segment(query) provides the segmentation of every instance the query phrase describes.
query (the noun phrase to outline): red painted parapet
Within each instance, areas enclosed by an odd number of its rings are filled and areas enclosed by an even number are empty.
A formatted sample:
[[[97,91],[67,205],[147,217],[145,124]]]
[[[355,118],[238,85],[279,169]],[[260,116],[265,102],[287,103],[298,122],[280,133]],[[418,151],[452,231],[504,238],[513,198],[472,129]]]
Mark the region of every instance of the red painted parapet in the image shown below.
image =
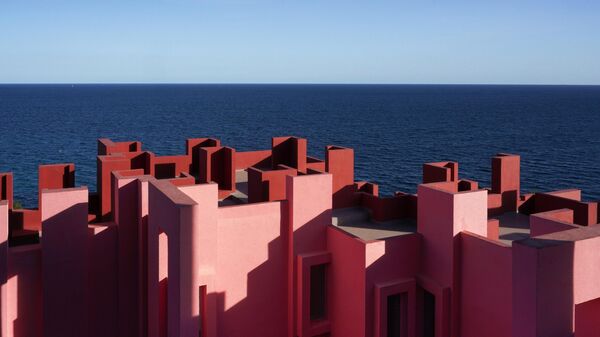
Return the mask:
[[[355,184],[356,190],[360,193],[365,193],[370,194],[374,196],[378,196],[379,194],[379,187],[377,184],[369,182],[356,182]]]
[[[357,191],[354,185],[354,151],[353,149],[334,146],[326,146],[325,166],[325,170],[332,175],[333,183],[333,207],[336,208],[349,207],[355,203],[354,193]]]
[[[479,188],[478,182],[471,180],[464,179],[460,179],[458,183],[458,190],[461,191],[467,191],[478,190]]]
[[[13,208],[13,177],[12,173],[0,173],[0,201],[5,200],[7,201],[9,210]]]
[[[272,162],[271,164],[272,168],[277,168],[278,164],[282,164],[297,169],[299,172],[306,173],[307,165],[307,143],[306,139],[294,137],[272,137]]]
[[[132,152],[128,153],[118,153],[111,155],[97,157],[97,189],[100,202],[99,208],[100,210],[99,219],[108,220],[112,218],[111,211],[111,197],[112,193],[111,178],[111,172],[125,170],[142,169],[146,175],[154,175],[154,165],[152,165],[154,154],[150,152]]]
[[[104,138],[102,139],[98,139],[98,155],[110,155],[116,153],[133,152],[137,152],[141,151],[142,146],[141,142],[137,141],[114,142],[109,139]]]
[[[262,150],[260,151],[252,151],[236,152],[235,163],[236,165],[235,170],[241,170],[246,169],[253,166],[261,167],[265,167],[270,166],[272,162],[271,157],[272,150]]]
[[[41,198],[41,194],[44,189],[53,189],[70,188],[75,186],[75,166],[71,163],[66,164],[59,164],[41,165],[39,166],[38,185],[39,209],[42,210]]]
[[[559,209],[551,211],[533,214],[529,217],[530,229],[530,233],[531,237],[534,237],[556,232],[579,228],[579,226],[573,224],[573,211],[569,209]]]
[[[321,172],[326,172],[326,162],[323,160],[314,157],[308,156],[307,157],[307,170],[311,170]]]
[[[185,186],[194,185],[195,183],[195,177],[194,177],[187,173],[186,172],[182,172],[180,176],[175,178],[169,179],[167,180],[171,183],[176,186]]]
[[[192,175],[198,175],[200,169],[199,148],[210,147],[220,147],[221,145],[220,140],[212,138],[192,138],[186,140],[186,154],[189,158],[191,165],[189,168],[189,173]]]
[[[152,161],[154,169],[154,176],[158,179],[169,179],[178,177],[184,172],[189,172],[192,162],[190,156],[184,155],[175,155],[173,156],[153,156]]]
[[[41,230],[41,212],[37,209],[17,209],[10,212],[9,224],[10,222],[10,241],[16,245],[23,244],[31,244],[39,242],[39,233]]]
[[[487,232],[487,238],[493,240],[498,240],[499,238],[499,220],[497,219],[488,219]]]
[[[564,208],[573,210],[574,214],[574,223],[583,226],[589,226],[598,223],[598,204],[595,202],[580,202],[579,191],[570,190],[547,193],[536,193],[530,200],[527,208],[523,207],[519,210],[523,213],[528,214],[551,211]]]
[[[490,196],[490,205],[489,210],[490,214],[498,214],[506,212],[515,212],[520,199],[520,156],[516,155],[501,153],[491,159],[492,169],[492,176]]]
[[[221,198],[226,196],[235,190],[236,177],[235,172],[235,149],[228,147],[202,147],[197,149],[199,157],[199,179],[200,183],[214,182],[218,184]]]
[[[396,192],[394,196],[390,197],[381,197],[366,193],[361,193],[361,206],[370,210],[372,219],[376,221],[386,221],[403,218],[411,217],[415,218],[412,215],[416,213],[416,209],[410,209],[417,206],[412,204],[414,197],[410,195],[400,192]]]
[[[279,165],[277,169],[273,170],[269,169],[262,169],[254,167],[248,168],[248,202],[252,203],[259,202],[281,200],[285,199],[286,195],[286,175],[296,176],[298,174],[296,169],[288,167],[284,165]]]
[[[454,162],[437,162],[433,163],[429,163],[423,164],[423,183],[446,182],[454,181],[457,182],[458,180],[458,163]]]

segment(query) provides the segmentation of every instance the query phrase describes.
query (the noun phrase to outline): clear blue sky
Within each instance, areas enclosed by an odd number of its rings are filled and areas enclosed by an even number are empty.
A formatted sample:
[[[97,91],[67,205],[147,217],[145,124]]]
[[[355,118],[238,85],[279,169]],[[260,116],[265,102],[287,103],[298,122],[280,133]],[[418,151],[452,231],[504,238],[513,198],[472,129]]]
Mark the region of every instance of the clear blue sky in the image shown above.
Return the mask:
[[[34,82],[59,82],[63,83],[104,82],[297,83],[497,83],[600,84],[600,1],[567,0],[563,1],[427,0],[415,1],[359,0],[118,0],[0,0],[0,83]]]

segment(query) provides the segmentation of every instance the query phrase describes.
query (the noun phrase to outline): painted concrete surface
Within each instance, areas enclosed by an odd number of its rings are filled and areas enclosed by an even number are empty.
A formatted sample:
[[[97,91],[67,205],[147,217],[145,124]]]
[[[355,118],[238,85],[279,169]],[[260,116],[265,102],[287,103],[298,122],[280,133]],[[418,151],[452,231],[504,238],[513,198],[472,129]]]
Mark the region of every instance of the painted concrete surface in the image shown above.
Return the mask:
[[[460,177],[459,163],[450,161],[425,163],[417,195],[398,192],[391,196],[380,196],[377,184],[354,180],[354,149],[328,145],[322,159],[306,156],[307,140],[296,137],[274,137],[270,149],[239,152],[213,138],[188,138],[183,155],[157,156],[137,142],[98,141],[98,193],[76,185],[76,169],[69,163],[39,166],[39,206],[35,209],[13,210],[13,173],[0,173],[0,336],[79,336],[322,337],[357,337],[598,336],[600,308],[600,228],[597,202],[581,200],[580,190],[565,190],[523,195],[520,190],[520,156],[501,153],[491,158],[491,187],[481,189],[478,182]]]

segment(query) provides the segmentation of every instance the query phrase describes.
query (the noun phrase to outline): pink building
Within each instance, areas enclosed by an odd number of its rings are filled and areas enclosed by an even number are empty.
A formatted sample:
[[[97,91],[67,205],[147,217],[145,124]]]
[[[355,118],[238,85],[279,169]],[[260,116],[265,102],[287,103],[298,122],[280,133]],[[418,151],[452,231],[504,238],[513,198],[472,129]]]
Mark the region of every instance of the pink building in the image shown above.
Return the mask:
[[[38,209],[13,209],[11,173],[0,174],[0,336],[47,337],[159,337],[170,336],[231,337],[413,337],[600,336],[600,233],[598,203],[582,201],[579,189],[522,195],[520,191],[520,157],[502,153],[491,159],[492,187],[482,190],[475,181],[460,178],[457,162],[423,164],[423,181],[416,196],[399,192],[390,197],[379,197],[377,184],[354,181],[354,150],[329,145],[323,160],[307,156],[307,140],[294,137],[277,137],[269,150],[239,152],[211,138],[188,139],[184,155],[158,156],[142,149],[141,143],[99,140],[97,163],[98,194],[76,185],[74,164],[40,165]]]

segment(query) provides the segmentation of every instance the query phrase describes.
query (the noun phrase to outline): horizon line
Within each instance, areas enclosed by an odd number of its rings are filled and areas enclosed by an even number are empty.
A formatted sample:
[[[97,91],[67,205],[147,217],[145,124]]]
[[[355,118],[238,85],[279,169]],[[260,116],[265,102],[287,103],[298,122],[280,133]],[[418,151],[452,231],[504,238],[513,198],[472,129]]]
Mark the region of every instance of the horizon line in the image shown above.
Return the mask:
[[[558,83],[403,83],[359,82],[350,82],[348,83],[340,82],[254,82],[0,82],[0,85],[350,85],[367,85],[390,86],[404,85],[419,86],[431,86],[435,85],[442,86],[600,86],[600,83],[596,84],[580,84],[568,83],[564,84]]]

